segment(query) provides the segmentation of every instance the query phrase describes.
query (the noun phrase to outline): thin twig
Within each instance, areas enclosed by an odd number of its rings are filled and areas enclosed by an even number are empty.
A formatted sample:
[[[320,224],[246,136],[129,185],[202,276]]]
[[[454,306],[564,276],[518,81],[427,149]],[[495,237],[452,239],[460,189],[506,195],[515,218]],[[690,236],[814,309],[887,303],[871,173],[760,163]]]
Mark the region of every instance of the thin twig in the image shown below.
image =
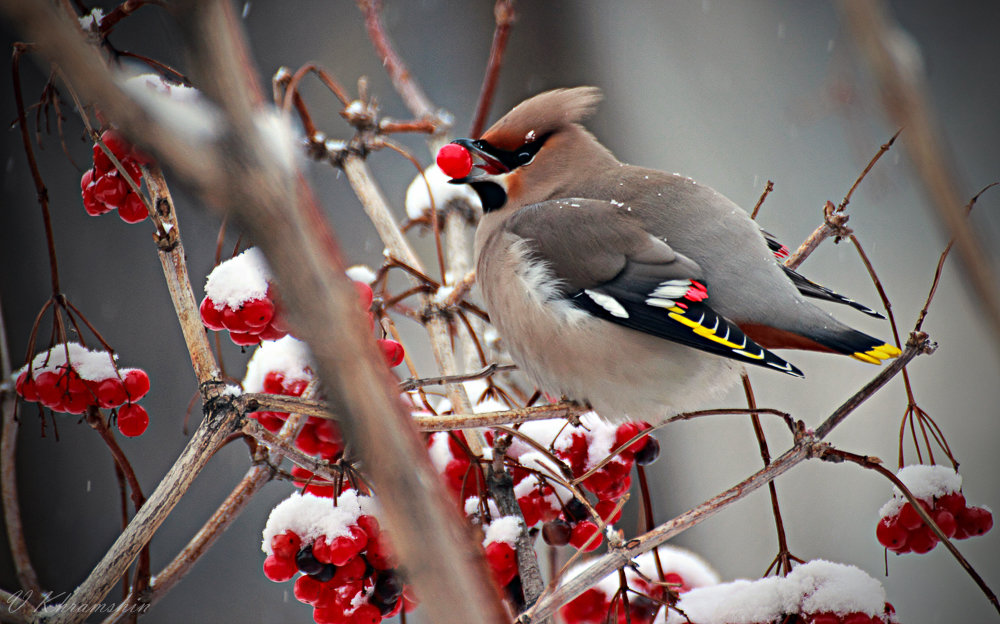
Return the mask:
[[[516,13],[514,7],[514,0],[497,0],[494,6],[494,16],[496,24],[489,57],[474,115],[469,137],[479,138],[485,128],[485,124],[493,99],[503,58],[511,28],[516,19]]]
[[[42,596],[42,591],[37,574],[33,567],[24,534],[17,487],[16,450],[19,422],[16,416],[16,403],[17,397],[13,387],[8,381],[0,381],[0,417],[2,417],[2,433],[0,433],[0,493],[2,497],[4,520],[8,543],[20,587],[32,596]],[[0,380],[10,380],[12,376],[11,362],[4,318],[0,306]]]
[[[774,185],[773,181],[768,180],[766,184],[765,188],[754,207],[751,213],[751,219],[756,220],[759,212],[767,196],[773,191]]]

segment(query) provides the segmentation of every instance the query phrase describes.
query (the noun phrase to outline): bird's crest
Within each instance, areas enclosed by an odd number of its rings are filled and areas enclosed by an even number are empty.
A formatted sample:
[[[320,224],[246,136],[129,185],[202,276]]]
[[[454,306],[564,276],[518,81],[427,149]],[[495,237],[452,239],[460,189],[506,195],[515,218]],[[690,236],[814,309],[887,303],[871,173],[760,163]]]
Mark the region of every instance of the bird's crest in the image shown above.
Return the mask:
[[[578,87],[558,89],[544,92],[522,102],[496,122],[482,137],[491,144],[502,149],[513,150],[534,139],[557,131],[562,127],[579,122],[592,115],[602,97],[600,89],[596,87]]]

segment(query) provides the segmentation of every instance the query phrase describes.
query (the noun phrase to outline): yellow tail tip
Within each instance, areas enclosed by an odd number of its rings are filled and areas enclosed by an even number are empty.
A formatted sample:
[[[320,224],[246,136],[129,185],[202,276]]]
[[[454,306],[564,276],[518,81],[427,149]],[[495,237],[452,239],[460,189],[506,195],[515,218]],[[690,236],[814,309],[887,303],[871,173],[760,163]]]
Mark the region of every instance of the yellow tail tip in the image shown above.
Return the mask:
[[[881,364],[881,361],[897,357],[902,353],[900,349],[892,345],[886,343],[875,347],[865,352],[856,352],[850,355],[861,361],[877,365]]]

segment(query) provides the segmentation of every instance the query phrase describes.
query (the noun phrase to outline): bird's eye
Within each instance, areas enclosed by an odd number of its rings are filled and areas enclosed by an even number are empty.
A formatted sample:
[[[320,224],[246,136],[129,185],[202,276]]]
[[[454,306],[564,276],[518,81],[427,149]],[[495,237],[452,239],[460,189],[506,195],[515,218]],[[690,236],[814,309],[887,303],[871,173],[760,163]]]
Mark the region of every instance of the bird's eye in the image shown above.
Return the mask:
[[[520,165],[525,165],[530,163],[534,159],[534,154],[528,151],[523,151],[517,154],[517,158]]]

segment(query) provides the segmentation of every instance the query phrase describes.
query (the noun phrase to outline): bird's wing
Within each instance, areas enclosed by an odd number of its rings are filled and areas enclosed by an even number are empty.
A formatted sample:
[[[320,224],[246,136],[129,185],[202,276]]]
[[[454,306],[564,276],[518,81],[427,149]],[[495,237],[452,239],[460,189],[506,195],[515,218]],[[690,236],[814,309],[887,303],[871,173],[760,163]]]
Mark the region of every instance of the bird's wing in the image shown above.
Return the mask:
[[[523,208],[508,220],[505,229],[528,242],[534,261],[544,262],[559,284],[560,294],[579,308],[598,318],[711,353],[801,376],[801,370],[749,339],[738,326],[714,311],[709,303],[710,286],[701,279],[702,270],[694,261],[676,252],[664,241],[643,230],[625,207],[611,202],[583,199],[563,199],[544,202]]]
[[[776,260],[801,294],[805,296],[841,304],[849,306],[875,318],[884,319],[883,315],[865,305],[846,297],[808,279],[782,263],[790,256],[788,248],[767,231],[760,230]]]

